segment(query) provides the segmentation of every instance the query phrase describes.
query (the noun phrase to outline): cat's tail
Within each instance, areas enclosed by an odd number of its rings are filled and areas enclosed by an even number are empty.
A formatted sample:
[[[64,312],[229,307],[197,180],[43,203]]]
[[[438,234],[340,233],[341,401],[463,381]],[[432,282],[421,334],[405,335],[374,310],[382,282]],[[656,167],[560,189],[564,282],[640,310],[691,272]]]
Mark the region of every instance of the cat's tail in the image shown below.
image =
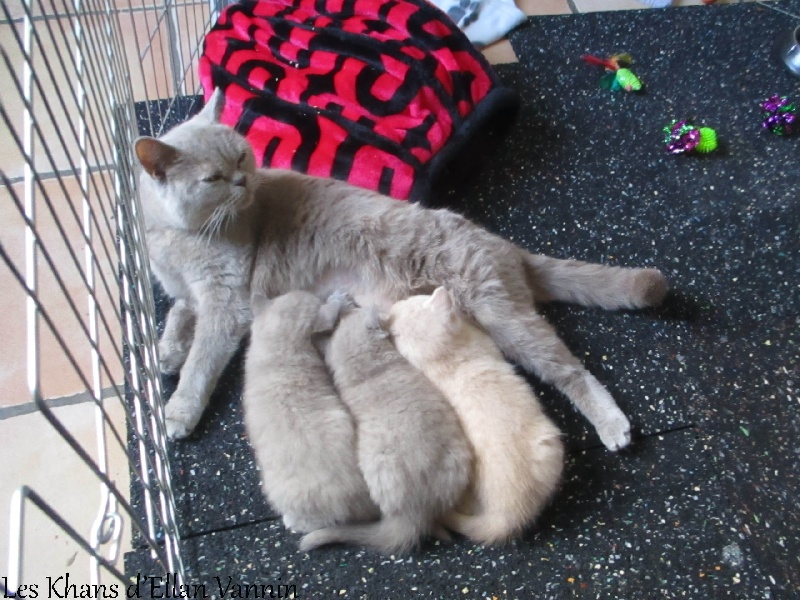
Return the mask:
[[[669,286],[666,278],[660,270],[652,268],[623,268],[572,260],[566,260],[532,254],[524,250],[517,248],[526,270],[527,280],[536,300],[540,302],[561,301],[587,306],[596,306],[610,310],[643,308],[660,304],[666,296]]]
[[[445,514],[441,519],[441,523],[448,529],[466,537],[473,541],[486,545],[494,545],[506,542],[523,528],[516,514],[512,519],[501,513],[490,513],[478,515],[466,515],[454,510]]]
[[[304,536],[300,543],[300,550],[308,551],[324,545],[340,543],[364,546],[386,554],[396,553],[400,554],[408,552],[417,545],[430,527],[425,527],[421,524],[419,519],[412,519],[407,516],[385,517],[375,523],[339,525],[316,530]]]
[[[529,451],[525,453],[526,459],[525,468],[530,469],[528,474],[513,468],[502,478],[492,477],[479,486],[477,505],[481,507],[476,515],[467,515],[455,509],[447,513],[439,520],[445,527],[474,541],[486,545],[492,545],[504,543],[520,533],[537,519],[555,493],[560,483],[564,464],[564,445],[558,430],[550,420],[545,418],[538,427],[538,431],[529,441]],[[507,485],[496,485],[504,481]]]

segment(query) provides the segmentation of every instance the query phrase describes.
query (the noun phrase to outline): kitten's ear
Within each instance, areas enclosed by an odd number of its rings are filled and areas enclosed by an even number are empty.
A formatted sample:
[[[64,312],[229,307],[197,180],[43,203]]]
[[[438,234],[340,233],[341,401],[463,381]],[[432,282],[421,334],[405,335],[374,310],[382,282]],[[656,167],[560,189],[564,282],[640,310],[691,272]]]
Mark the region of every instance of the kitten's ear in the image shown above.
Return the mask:
[[[434,292],[430,298],[426,303],[427,307],[432,309],[445,325],[448,330],[452,332],[456,332],[461,321],[451,294],[445,287],[438,287]]]
[[[178,150],[171,146],[152,137],[143,136],[134,141],[134,146],[137,157],[142,166],[151,177],[163,183],[166,178],[166,171],[173,163],[177,161],[179,154]]]
[[[195,120],[204,122],[208,124],[213,124],[218,123],[225,104],[225,100],[224,95],[220,88],[215,88],[214,91],[206,103],[204,107],[194,118]]]
[[[434,291],[431,297],[425,302],[426,306],[430,307],[443,314],[448,314],[453,312],[453,300],[451,295],[445,287],[437,287]]]
[[[256,291],[251,294],[250,305],[251,303],[251,310],[253,315],[259,314],[267,309],[272,302],[262,291]]]

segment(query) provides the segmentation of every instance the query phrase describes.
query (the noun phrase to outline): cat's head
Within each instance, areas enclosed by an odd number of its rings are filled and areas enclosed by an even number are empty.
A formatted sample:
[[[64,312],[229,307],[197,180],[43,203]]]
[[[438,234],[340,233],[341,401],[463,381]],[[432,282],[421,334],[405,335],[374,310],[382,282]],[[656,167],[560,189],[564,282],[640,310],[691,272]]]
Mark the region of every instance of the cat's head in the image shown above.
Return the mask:
[[[277,297],[269,299],[260,291],[254,291],[251,296],[251,306],[253,314],[252,336],[260,336],[289,335],[291,331],[305,337],[313,332],[322,302],[317,296],[305,291],[292,291]]]
[[[393,304],[385,323],[399,351],[415,364],[446,355],[451,350],[451,345],[462,328],[463,321],[449,291],[443,287],[439,287],[430,295],[413,296]]]
[[[253,176],[256,166],[252,150],[246,139],[229,127],[218,122],[224,104],[224,97],[220,90],[216,90],[200,113],[171,130],[160,138],[140,137],[135,141],[135,153],[144,170],[140,179],[143,205],[148,222],[185,230],[213,232],[252,203],[255,183]]]

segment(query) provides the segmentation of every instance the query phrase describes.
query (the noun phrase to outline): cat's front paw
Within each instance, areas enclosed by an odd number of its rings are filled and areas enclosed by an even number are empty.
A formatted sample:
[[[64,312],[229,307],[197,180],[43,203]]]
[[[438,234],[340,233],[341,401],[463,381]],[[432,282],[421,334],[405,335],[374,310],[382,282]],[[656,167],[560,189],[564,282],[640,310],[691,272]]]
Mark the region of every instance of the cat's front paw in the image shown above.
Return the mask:
[[[603,444],[612,452],[620,450],[630,444],[631,438],[630,424],[627,418],[621,411],[617,412],[607,418],[601,423],[597,424],[596,430]]]
[[[191,434],[199,421],[203,411],[201,406],[196,402],[189,400],[179,395],[174,394],[165,407],[166,431],[169,439],[181,439],[186,437]]]
[[[189,345],[182,343],[175,343],[163,338],[159,343],[159,368],[162,373],[169,375],[175,375],[179,373],[181,368],[185,362],[189,351]]]

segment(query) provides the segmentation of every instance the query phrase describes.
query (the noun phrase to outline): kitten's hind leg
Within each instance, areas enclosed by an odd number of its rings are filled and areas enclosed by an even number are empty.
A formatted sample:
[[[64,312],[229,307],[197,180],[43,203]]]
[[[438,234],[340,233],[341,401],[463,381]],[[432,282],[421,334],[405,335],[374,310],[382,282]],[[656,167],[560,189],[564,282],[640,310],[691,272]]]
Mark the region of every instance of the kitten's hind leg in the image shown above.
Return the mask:
[[[553,385],[571,400],[574,405],[593,425],[604,445],[613,452],[630,444],[630,423],[610,394],[595,377],[588,372],[563,343],[552,326],[531,307],[522,307],[507,299],[495,299],[491,304],[485,303],[477,306],[473,316],[490,335],[506,357],[519,364],[526,370],[535,374],[543,381]]]
[[[642,308],[660,304],[668,290],[668,282],[660,270],[649,268],[623,268],[572,260],[564,260],[530,253],[518,247],[517,249],[525,269],[528,284],[537,302],[561,301],[588,306],[598,306],[609,310]]]
[[[164,331],[159,342],[160,371],[166,374],[177,374],[183,365],[189,352],[194,334],[195,316],[193,312],[186,301],[178,298],[167,315]]]

